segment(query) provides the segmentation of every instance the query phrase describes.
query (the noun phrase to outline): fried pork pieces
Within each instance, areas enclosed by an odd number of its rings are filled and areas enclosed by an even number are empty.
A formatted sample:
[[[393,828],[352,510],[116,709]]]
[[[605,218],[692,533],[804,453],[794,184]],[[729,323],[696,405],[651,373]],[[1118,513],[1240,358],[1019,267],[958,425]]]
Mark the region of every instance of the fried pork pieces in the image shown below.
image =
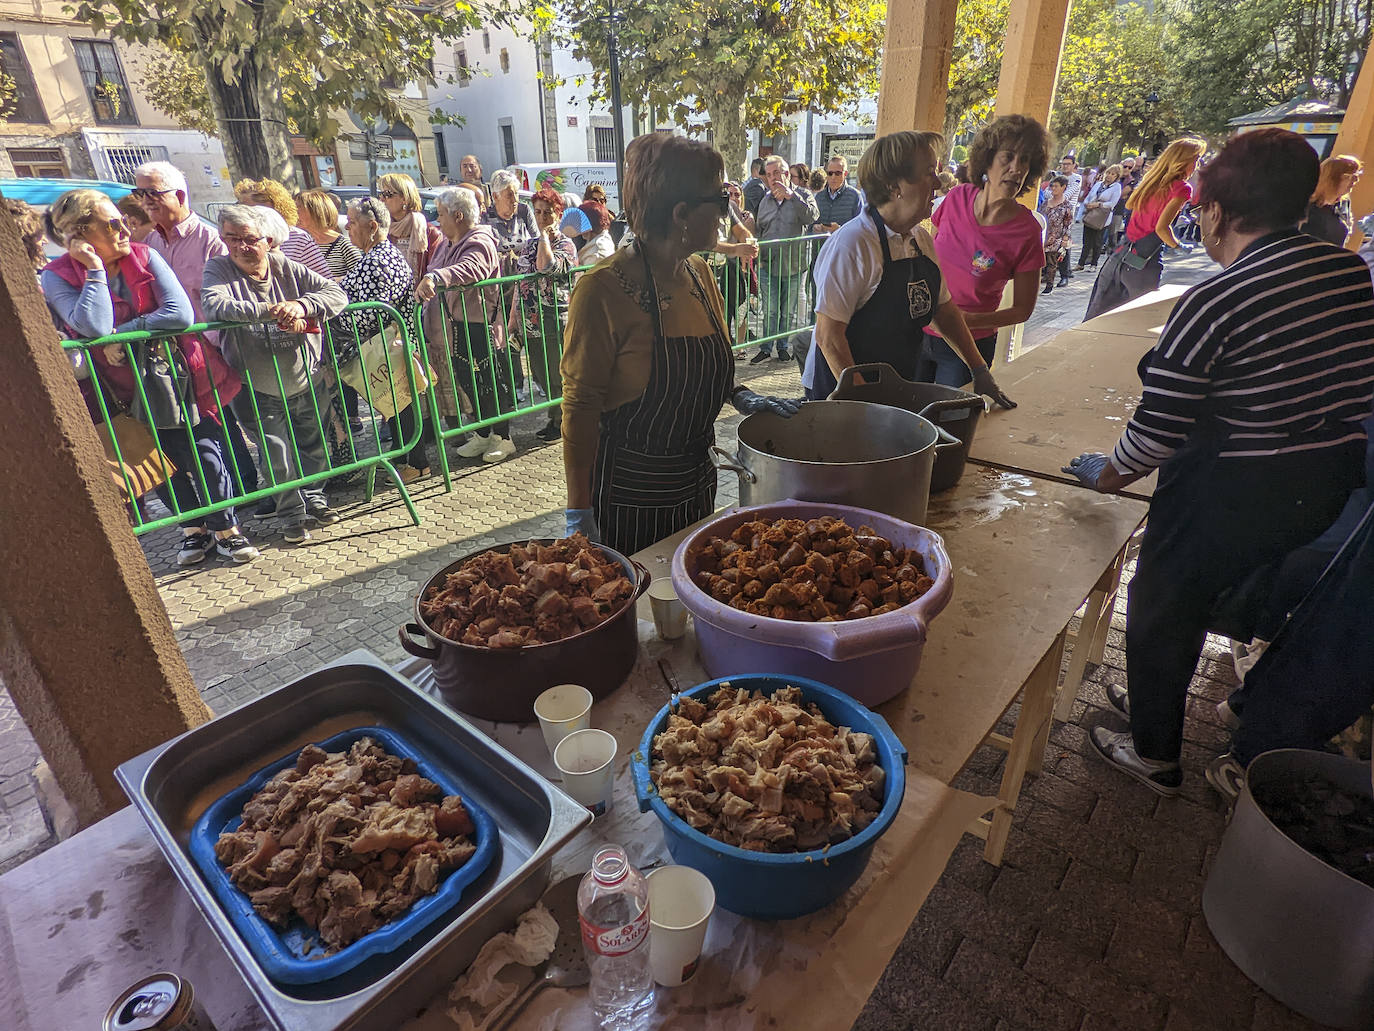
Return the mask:
[[[738,526],[728,538],[711,537],[696,554],[695,584],[719,601],[750,614],[794,621],[827,622],[856,619],[890,612],[921,597],[935,582],[926,574],[918,552],[894,545],[865,525],[855,530],[842,520],[827,516],[812,520],[782,519],[772,522],[756,520]]]
[[[227,867],[231,881],[248,895],[259,915],[275,926],[283,928],[294,914],[316,931],[331,954],[402,914],[421,896],[434,893],[441,877],[464,864],[475,853],[474,825],[458,796],[445,796],[439,786],[417,774],[414,761],[390,755],[370,737],[362,737],[345,753],[327,753],[312,744],[303,748],[295,765],[277,773],[245,804],[239,829],[221,835],[215,847],[216,858]]]
[[[621,564],[608,558],[581,533],[547,544],[512,545],[508,553],[489,551],[473,557],[447,576],[444,588],[432,588],[419,608],[429,627],[442,637],[465,644],[494,648],[514,648],[554,642],[599,625],[621,611],[635,588]]]
[[[682,697],[665,730],[654,737],[650,776],[664,802],[692,827],[724,843],[759,852],[808,851],[844,841],[868,826],[880,811],[885,773],[877,763],[873,737],[830,724],[814,704],[803,703],[799,688],[777,689],[768,700],[760,693],[722,686],[704,704],[695,698]]]

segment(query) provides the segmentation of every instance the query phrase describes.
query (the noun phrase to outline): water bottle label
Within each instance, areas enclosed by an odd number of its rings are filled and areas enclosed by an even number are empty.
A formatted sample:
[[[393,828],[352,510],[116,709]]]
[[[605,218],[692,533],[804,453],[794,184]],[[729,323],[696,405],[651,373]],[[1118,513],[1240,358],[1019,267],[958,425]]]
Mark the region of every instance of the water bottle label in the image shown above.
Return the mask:
[[[646,940],[649,930],[649,911],[647,905],[634,920],[623,926],[606,928],[600,927],[580,916],[580,922],[584,945],[596,954],[604,956],[621,956],[632,952]]]

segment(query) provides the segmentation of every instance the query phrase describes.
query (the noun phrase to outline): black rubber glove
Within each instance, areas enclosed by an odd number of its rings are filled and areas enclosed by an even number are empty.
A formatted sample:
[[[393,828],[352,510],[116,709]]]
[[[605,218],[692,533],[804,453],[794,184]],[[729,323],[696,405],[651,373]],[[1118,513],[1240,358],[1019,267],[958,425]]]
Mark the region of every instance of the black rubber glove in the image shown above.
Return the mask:
[[[768,412],[784,418],[789,418],[797,413],[805,400],[761,395],[747,388],[739,388],[731,394],[731,402],[740,413],[747,415],[763,412]]]
[[[990,397],[995,404],[1005,409],[1012,409],[1017,407],[1016,403],[1003,393],[988,368],[984,367],[973,373],[973,381],[975,392]]]
[[[1108,456],[1099,452],[1086,452],[1071,460],[1061,471],[1076,476],[1083,485],[1094,490],[1098,489],[1098,480],[1101,473],[1109,461]]]

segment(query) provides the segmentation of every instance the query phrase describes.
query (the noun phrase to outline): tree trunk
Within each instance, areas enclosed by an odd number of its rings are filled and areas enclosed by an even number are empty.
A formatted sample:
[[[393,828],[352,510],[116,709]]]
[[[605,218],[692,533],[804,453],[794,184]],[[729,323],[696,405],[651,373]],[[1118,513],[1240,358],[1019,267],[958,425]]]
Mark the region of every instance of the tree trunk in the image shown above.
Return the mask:
[[[744,122],[744,105],[742,97],[736,102],[731,103],[731,98],[721,96],[713,103],[707,103],[711,120],[715,146],[724,159],[726,179],[740,181],[746,177],[746,165],[748,154],[748,135]]]
[[[232,180],[272,178],[280,182],[292,193],[297,189],[296,171],[278,78],[270,69],[259,69],[256,54],[250,51],[242,57],[236,69],[236,79],[228,80],[218,62],[205,59],[204,64],[211,103]]]

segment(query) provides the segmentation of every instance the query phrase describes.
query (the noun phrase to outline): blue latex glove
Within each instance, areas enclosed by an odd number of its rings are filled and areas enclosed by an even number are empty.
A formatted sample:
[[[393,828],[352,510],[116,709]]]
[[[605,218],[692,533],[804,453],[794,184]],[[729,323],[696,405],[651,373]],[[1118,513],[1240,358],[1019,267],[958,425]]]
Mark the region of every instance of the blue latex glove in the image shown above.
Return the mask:
[[[797,413],[804,402],[803,400],[761,395],[747,388],[738,388],[731,396],[731,402],[740,413],[747,415],[763,412],[768,412],[784,418],[789,418]]]
[[[1108,463],[1108,456],[1099,452],[1086,452],[1071,460],[1061,471],[1076,476],[1084,486],[1094,489],[1098,489],[1098,480],[1101,473]]]
[[[600,542],[600,532],[595,519],[594,510],[590,508],[583,509],[565,509],[566,527],[566,536],[571,536],[580,531],[592,542]]]

